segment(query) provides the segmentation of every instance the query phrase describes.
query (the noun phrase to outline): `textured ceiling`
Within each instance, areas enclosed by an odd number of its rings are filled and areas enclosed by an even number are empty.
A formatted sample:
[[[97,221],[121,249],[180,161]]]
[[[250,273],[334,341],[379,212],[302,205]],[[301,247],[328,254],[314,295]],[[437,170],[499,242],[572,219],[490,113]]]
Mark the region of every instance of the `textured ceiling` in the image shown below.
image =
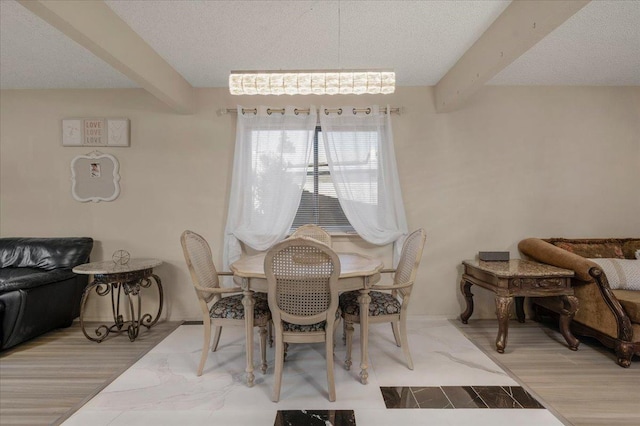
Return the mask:
[[[442,1],[301,1],[168,2],[158,1],[132,2],[106,1],[108,5],[155,50],[195,87],[226,87],[229,70],[332,69],[394,68],[399,85],[434,85],[443,76],[507,6],[509,1],[460,2]]]
[[[107,4],[194,87],[227,87],[228,71],[247,69],[330,69],[391,68],[396,71],[398,86],[435,85],[508,5],[509,1],[154,1],[124,1],[106,0]],[[494,78],[489,84],[601,85],[640,85],[640,0],[626,1],[593,1]],[[0,88],[95,88],[138,87],[135,83],[12,0],[0,0]]]
[[[640,85],[640,1],[593,1],[542,40],[492,79],[488,84],[508,85]]]
[[[109,66],[83,47],[76,43],[13,0],[0,0],[0,88],[34,88],[38,89],[55,88],[121,88],[136,87],[138,86],[122,74]]]

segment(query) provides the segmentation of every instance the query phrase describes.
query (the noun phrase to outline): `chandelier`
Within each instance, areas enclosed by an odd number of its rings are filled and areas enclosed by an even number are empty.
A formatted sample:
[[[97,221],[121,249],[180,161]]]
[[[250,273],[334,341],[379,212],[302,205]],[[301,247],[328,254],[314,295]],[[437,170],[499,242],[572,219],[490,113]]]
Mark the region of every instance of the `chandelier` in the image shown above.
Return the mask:
[[[354,70],[352,71],[231,71],[229,78],[229,90],[232,95],[307,95],[311,94],[320,95],[351,94],[389,94],[395,92],[395,71],[374,71]]]

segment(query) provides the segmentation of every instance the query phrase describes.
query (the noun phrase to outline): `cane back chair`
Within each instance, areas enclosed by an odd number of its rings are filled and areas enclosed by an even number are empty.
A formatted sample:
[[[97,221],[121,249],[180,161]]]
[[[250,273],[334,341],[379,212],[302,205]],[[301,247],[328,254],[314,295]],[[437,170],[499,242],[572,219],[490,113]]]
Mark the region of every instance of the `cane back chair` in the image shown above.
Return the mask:
[[[413,363],[408,345],[406,325],[407,310],[413,285],[421,258],[426,237],[424,229],[418,229],[409,235],[405,240],[397,269],[386,272],[394,272],[393,284],[388,286],[380,285],[374,285],[369,294],[371,298],[368,315],[370,324],[387,322],[391,323],[396,346],[402,347],[406,360],[408,368],[413,370]],[[351,291],[340,294],[339,303],[344,323],[345,339],[347,350],[345,367],[348,371],[352,365],[351,357],[352,339],[354,330],[353,323],[360,323],[360,316],[359,291]],[[392,291],[388,293],[379,290]]]
[[[204,328],[204,338],[201,358],[197,372],[198,376],[202,375],[203,370],[208,354],[208,350],[211,339],[211,327],[215,325],[215,334],[211,352],[216,352],[219,343],[222,327],[228,325],[241,326],[245,325],[242,289],[240,287],[226,288],[220,287],[219,276],[234,275],[229,272],[217,272],[212,257],[210,246],[203,237],[191,231],[187,230],[182,233],[181,240],[184,255],[192,280],[202,313]],[[260,328],[261,369],[264,374],[267,368],[266,357],[266,328],[271,316],[265,295],[256,294],[254,310],[254,326]]]
[[[302,343],[325,342],[329,401],[336,401],[334,377],[333,346],[334,324],[339,317],[337,313],[338,305],[338,278],[340,274],[340,260],[332,249],[324,244],[309,238],[290,238],[279,243],[270,249],[265,258],[264,268],[268,284],[268,300],[273,320],[276,346],[273,398],[274,403],[279,400],[282,379],[285,345],[289,343]]]
[[[306,237],[314,239],[323,243],[329,246],[332,246],[331,235],[322,228],[314,224],[306,224],[298,228],[294,232],[290,237],[291,238]]]

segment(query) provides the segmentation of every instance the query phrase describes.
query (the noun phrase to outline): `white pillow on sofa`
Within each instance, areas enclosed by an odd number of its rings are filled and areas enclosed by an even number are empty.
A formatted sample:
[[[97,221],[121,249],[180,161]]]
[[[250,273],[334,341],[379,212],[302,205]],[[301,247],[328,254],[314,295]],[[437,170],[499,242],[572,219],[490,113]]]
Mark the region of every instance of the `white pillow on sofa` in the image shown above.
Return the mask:
[[[599,265],[605,273],[611,289],[630,290],[636,290],[640,291],[640,260],[633,259],[601,258],[592,258],[589,259]]]

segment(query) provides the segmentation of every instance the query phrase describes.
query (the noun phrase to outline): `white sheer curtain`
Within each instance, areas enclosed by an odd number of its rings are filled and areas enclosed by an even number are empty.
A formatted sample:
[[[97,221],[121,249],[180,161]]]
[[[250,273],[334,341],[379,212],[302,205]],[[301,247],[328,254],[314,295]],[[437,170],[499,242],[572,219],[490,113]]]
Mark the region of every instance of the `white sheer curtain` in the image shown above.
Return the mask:
[[[390,115],[379,112],[378,106],[370,106],[367,112],[356,112],[353,107],[343,107],[336,112],[325,113],[325,106],[320,109],[320,122],[331,176],[342,208],[348,220],[359,235],[365,240],[373,244],[382,245],[394,242],[394,264],[398,261],[404,239],[408,232],[406,219],[399,181],[395,156]],[[327,111],[335,111],[334,107]]]
[[[287,106],[284,113],[261,106],[257,108],[257,112],[243,112],[243,108],[238,106],[237,130],[232,180],[228,214],[225,235],[223,265],[225,269],[241,256],[240,241],[259,251],[266,250],[285,237],[294,219],[300,200],[313,147],[314,132],[317,120],[316,108],[311,106],[309,114],[299,112],[293,107]]]

